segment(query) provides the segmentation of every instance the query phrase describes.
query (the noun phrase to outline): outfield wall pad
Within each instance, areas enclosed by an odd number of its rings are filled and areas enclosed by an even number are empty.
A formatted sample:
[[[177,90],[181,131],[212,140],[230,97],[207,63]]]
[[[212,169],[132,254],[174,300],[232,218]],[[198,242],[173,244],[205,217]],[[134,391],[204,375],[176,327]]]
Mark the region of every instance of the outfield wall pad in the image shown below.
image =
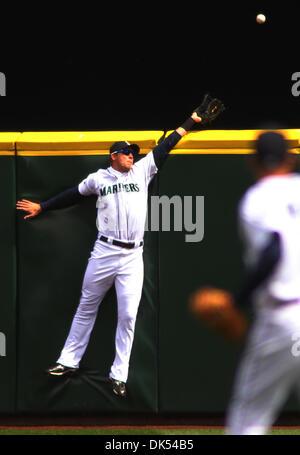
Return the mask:
[[[0,265],[1,287],[0,324],[0,406],[1,412],[13,413],[15,410],[16,388],[16,358],[17,322],[16,293],[17,288],[16,239],[15,207],[16,187],[15,164],[15,147],[16,141],[20,133],[0,133],[0,178],[1,212],[0,237],[1,246]]]
[[[149,188],[148,214],[153,219],[153,202],[167,201],[171,224],[167,230],[160,221],[159,227],[146,229],[144,250],[145,276],[143,293],[138,315],[128,383],[128,398],[123,401],[112,395],[107,378],[114,353],[114,332],[117,318],[115,293],[112,288],[102,302],[88,348],[83,358],[79,373],[70,378],[53,378],[46,375],[45,370],[55,362],[63,345],[79,301],[83,276],[92,247],[97,235],[96,220],[96,197],[91,197],[72,207],[47,212],[29,221],[24,220],[24,213],[15,211],[15,201],[24,198],[37,202],[43,201],[68,188],[76,185],[90,173],[109,165],[109,148],[115,141],[124,140],[140,144],[140,160],[165,137],[164,131],[32,132],[0,133],[1,188],[3,213],[1,228],[2,255],[0,260],[3,282],[3,301],[0,311],[0,374],[2,386],[0,393],[0,413],[78,413],[87,412],[108,413],[223,412],[227,406],[235,370],[244,345],[229,345],[201,325],[189,312],[187,302],[191,291],[204,284],[212,284],[234,290],[242,278],[242,269],[236,225],[236,207],[239,199],[253,179],[246,165],[247,155],[252,154],[257,136],[263,130],[205,130],[188,133],[171,152],[163,168],[154,179]],[[300,130],[281,130],[287,138],[290,151],[299,153]],[[5,335],[5,355],[1,355],[1,332]],[[182,224],[180,230],[175,222],[175,210]],[[286,409],[294,410],[295,403],[290,402]],[[192,214],[188,215],[187,204],[192,204]],[[247,310],[247,315],[251,320],[251,310]]]

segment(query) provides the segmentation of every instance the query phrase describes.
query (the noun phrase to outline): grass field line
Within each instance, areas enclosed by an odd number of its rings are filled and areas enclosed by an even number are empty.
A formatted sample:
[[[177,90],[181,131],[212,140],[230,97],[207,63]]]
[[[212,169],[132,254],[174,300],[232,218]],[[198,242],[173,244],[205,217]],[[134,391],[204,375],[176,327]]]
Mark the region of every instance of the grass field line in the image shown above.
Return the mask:
[[[62,430],[87,429],[140,429],[201,429],[221,429],[225,430],[226,427],[219,425],[41,425],[23,426],[19,425],[15,426],[7,425],[0,425],[0,430],[7,429],[13,429],[20,430],[24,429],[35,430],[35,429],[40,430],[47,429],[52,430],[52,429]],[[283,426],[273,426],[272,429],[278,430],[291,429],[300,430],[300,426],[290,425]]]
[[[30,426],[11,426],[1,425],[0,430],[5,429],[57,429],[61,430],[74,429],[152,429],[194,429],[192,428],[201,429],[225,429],[225,426],[211,425],[207,426],[199,425],[113,425],[96,425],[92,426],[88,425],[79,425],[75,426],[67,425],[64,426],[60,425],[48,425],[36,426],[38,425]]]
[[[0,435],[103,435],[110,436],[145,435],[224,435],[226,430],[225,426],[185,425],[160,425],[150,425],[138,426],[118,425],[114,426],[108,425],[95,426],[73,425],[68,426],[64,425],[24,426],[1,425],[0,428]],[[269,434],[274,435],[300,435],[300,426],[274,426],[270,429]]]

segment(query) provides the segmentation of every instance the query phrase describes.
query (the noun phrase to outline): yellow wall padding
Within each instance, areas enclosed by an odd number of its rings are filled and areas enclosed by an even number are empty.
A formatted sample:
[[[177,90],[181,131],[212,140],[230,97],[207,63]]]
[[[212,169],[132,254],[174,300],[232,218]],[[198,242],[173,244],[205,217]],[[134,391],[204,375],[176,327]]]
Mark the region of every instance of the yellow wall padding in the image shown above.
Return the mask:
[[[126,140],[132,143],[137,143],[141,149],[141,154],[149,153],[163,136],[163,131],[150,131],[95,131],[43,132],[0,132],[0,155],[14,155],[16,150],[18,155],[31,156],[105,155],[109,153],[110,146],[117,141]],[[255,141],[260,133],[268,130],[211,130],[193,131],[184,136],[174,148],[171,154],[248,154],[254,152]],[[282,129],[277,131],[282,133],[286,138],[290,152],[299,153],[300,149],[300,129]],[[173,131],[169,131],[166,135],[167,136]]]
[[[253,153],[255,146],[255,142],[259,134],[267,130],[203,130],[201,131],[192,131],[182,138],[171,153],[176,154],[186,153],[191,154],[246,154]],[[292,152],[299,153],[300,139],[300,129],[283,129],[281,130],[273,130],[283,134],[287,141],[288,147]],[[168,136],[173,131],[169,131],[166,136]]]
[[[137,143],[140,147],[140,153],[147,153],[153,149],[157,144],[159,139],[163,136],[163,131],[82,131],[74,131],[72,132],[24,132],[17,141],[17,151],[18,155],[35,156],[68,155],[99,155],[108,154],[110,146],[117,141],[127,141],[131,143]]]
[[[21,134],[20,132],[0,132],[0,155],[14,155],[15,153],[15,145],[18,138]]]

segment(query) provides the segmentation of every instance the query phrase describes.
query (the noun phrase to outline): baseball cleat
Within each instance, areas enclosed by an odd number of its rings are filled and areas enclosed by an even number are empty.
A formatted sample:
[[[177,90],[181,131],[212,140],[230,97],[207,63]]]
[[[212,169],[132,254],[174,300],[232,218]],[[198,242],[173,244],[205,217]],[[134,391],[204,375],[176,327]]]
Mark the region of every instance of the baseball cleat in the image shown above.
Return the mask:
[[[50,368],[46,370],[47,373],[51,375],[60,376],[73,373],[78,369],[65,366],[60,364],[56,364],[55,366]]]
[[[109,379],[112,383],[113,391],[116,395],[122,397],[126,397],[126,387],[124,382],[118,380],[112,379],[114,378],[109,377]]]

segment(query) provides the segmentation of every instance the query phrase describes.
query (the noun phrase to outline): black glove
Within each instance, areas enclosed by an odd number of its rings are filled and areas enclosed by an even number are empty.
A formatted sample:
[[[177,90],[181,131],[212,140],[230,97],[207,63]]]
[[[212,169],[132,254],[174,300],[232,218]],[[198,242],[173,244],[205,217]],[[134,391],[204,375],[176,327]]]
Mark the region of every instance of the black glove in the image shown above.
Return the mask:
[[[225,110],[223,103],[219,99],[211,97],[209,94],[206,94],[200,106],[199,106],[192,112],[196,112],[198,116],[202,118],[202,121],[198,125],[204,125],[211,122],[216,119],[219,114]],[[190,117],[180,126],[187,131],[189,131],[193,128],[199,123],[195,121]]]

